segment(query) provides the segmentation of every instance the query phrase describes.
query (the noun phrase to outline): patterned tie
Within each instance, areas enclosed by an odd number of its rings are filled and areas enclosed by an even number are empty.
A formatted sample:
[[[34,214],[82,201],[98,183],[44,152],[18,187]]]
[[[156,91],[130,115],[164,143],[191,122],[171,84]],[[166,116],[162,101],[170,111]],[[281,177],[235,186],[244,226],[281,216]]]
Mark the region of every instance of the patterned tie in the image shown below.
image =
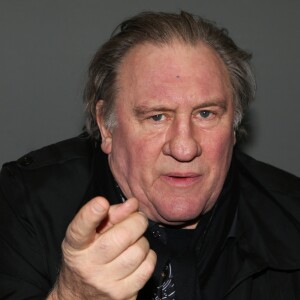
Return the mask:
[[[163,272],[161,274],[161,281],[152,299],[155,300],[175,300],[175,286],[174,286],[172,270],[171,264],[169,261],[165,267]]]

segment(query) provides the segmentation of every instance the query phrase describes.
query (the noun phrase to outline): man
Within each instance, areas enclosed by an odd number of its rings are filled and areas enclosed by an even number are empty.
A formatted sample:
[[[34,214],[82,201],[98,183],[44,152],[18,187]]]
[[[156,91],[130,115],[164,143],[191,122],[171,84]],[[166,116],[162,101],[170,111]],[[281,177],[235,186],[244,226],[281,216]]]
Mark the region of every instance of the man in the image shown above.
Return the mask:
[[[299,220],[300,182],[298,178],[239,153],[235,146],[243,130],[241,122],[244,111],[254,95],[254,81],[249,65],[250,56],[236,46],[224,31],[207,21],[183,12],[179,15],[162,13],[143,13],[123,22],[108,42],[101,47],[91,63],[86,91],[87,109],[88,113],[86,127],[88,134],[41,149],[4,166],[1,175],[1,230],[0,299],[144,299],[300,299],[300,265]]]

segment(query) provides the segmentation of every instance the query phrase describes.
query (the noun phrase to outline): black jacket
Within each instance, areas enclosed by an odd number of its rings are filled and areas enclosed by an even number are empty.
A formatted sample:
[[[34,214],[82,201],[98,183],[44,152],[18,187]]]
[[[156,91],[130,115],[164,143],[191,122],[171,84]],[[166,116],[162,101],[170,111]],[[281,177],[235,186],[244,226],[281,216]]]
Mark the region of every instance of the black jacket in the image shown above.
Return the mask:
[[[84,137],[77,137],[33,152],[16,161],[4,165],[1,172],[0,181],[0,299],[44,299],[54,284],[58,273],[61,259],[60,247],[68,225],[80,207],[94,196],[103,194],[112,204],[120,202],[120,196],[108,167],[107,159],[94,142]],[[199,298],[207,300],[225,299],[230,300],[289,300],[300,299],[300,182],[299,178],[253,159],[235,150],[234,159],[236,172],[237,188],[236,194],[237,202],[232,218],[227,234],[226,242],[219,246],[218,255],[203,274],[198,274],[201,281]],[[178,293],[178,299],[193,299],[191,295],[183,297]],[[207,238],[218,245],[213,236]]]

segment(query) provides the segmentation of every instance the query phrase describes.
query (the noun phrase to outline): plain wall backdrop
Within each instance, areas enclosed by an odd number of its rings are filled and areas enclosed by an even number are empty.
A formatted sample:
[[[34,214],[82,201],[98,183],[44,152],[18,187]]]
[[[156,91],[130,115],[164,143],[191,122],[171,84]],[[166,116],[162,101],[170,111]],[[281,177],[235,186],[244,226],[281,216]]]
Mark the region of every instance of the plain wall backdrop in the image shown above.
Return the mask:
[[[184,1],[172,0],[168,1],[158,0],[147,1],[95,0],[0,0],[0,165],[7,161],[14,160],[32,150],[79,134],[83,124],[83,112],[82,95],[89,61],[96,50],[110,35],[115,26],[125,19],[141,11],[148,10],[177,12],[185,10],[215,21],[219,25],[228,29],[231,36],[239,46],[253,53],[253,66],[257,81],[257,96],[250,112],[251,131],[248,141],[244,146],[245,151],[256,158],[272,164],[300,176],[300,166],[298,157],[300,152],[300,106],[299,97],[300,75],[300,0],[294,0],[198,0]]]

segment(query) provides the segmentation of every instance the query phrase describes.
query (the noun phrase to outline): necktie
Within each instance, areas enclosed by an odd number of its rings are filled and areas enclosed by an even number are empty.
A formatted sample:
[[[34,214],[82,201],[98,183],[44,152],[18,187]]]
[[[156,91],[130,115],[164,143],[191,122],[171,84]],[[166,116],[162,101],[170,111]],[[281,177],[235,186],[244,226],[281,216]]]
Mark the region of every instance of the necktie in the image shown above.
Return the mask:
[[[161,274],[161,281],[154,295],[153,300],[175,300],[175,286],[173,280],[173,276],[171,263],[169,261],[165,267],[162,273]]]

